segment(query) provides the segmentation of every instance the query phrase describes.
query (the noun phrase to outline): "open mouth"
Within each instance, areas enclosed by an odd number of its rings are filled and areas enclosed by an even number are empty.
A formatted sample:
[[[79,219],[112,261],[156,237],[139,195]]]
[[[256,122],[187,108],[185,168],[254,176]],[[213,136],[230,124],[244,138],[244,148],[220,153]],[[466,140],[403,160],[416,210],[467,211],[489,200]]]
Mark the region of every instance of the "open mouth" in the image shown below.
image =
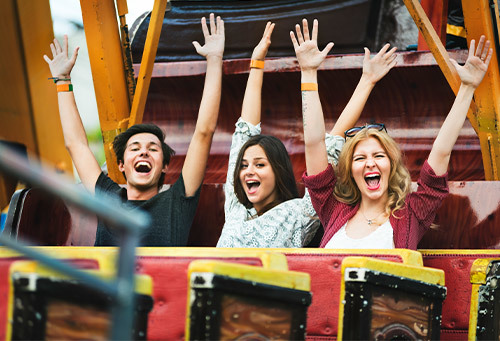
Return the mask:
[[[375,190],[379,188],[380,186],[380,174],[376,173],[373,173],[365,175],[364,179],[367,184],[368,189],[373,190]]]
[[[139,161],[135,166],[135,170],[139,173],[149,173],[151,169],[151,165],[147,162],[143,161]]]
[[[249,181],[247,181],[246,184],[248,189],[248,193],[250,194],[254,194],[257,190],[260,185],[260,183],[259,181],[251,180]]]

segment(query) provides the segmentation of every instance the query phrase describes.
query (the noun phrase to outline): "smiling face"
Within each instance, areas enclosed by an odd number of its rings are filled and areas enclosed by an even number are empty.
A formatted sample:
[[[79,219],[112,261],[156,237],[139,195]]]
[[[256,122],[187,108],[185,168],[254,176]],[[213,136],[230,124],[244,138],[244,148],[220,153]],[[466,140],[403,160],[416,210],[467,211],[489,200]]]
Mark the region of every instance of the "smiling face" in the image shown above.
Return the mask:
[[[240,168],[239,178],[246,195],[248,199],[253,205],[256,210],[259,211],[277,198],[275,174],[264,150],[260,145],[254,145],[247,148],[244,153]]]
[[[129,190],[137,189],[139,191],[143,191],[158,190],[158,184],[160,177],[167,169],[167,165],[163,166],[163,155],[160,140],[154,134],[148,133],[140,133],[132,136],[127,142],[123,158],[123,162],[120,161],[118,165],[119,171],[124,172],[127,180],[127,186]]]
[[[355,182],[360,191],[362,200],[375,201],[381,200],[386,201],[388,196],[388,186],[391,169],[391,162],[386,152],[380,143],[376,138],[371,137],[359,142],[354,149],[352,164],[352,175]]]

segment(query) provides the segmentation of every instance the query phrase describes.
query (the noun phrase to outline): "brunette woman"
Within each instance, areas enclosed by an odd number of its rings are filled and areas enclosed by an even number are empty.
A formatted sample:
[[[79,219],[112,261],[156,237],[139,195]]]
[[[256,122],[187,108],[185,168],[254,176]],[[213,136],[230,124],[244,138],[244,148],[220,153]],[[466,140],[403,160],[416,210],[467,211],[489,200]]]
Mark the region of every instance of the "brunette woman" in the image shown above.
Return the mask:
[[[241,117],[236,124],[231,146],[225,191],[225,223],[217,247],[301,247],[307,244],[314,235],[319,225],[318,220],[307,191],[303,197],[299,196],[289,156],[282,142],[273,136],[260,135],[261,103],[261,93],[264,71],[264,60],[271,42],[271,35],[275,25],[269,22],[266,26],[262,39],[253,51],[250,72],[244,97]],[[371,87],[355,93],[334,127],[331,134],[322,135],[329,162],[336,162],[344,141],[343,136],[334,136],[356,123],[371,89]],[[377,80],[383,77],[394,65],[393,49],[388,52],[388,44],[374,59],[365,58],[363,77],[361,83],[367,78]]]

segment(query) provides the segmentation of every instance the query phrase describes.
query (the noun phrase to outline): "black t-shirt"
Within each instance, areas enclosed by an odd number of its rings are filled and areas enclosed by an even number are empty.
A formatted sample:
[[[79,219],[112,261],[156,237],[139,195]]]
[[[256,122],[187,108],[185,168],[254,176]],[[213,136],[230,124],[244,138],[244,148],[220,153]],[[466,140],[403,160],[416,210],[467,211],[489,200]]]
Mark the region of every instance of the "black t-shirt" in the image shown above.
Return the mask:
[[[98,178],[95,189],[96,195],[100,195],[104,193],[108,195],[119,195],[123,208],[128,208],[132,210],[138,207],[151,215],[151,224],[149,228],[142,233],[140,240],[140,246],[186,246],[190,230],[195,214],[199,199],[201,186],[192,197],[185,197],[185,188],[182,173],[176,182],[167,190],[159,193],[148,200],[127,200],[127,190],[121,187],[102,172]],[[118,245],[117,231],[110,229],[99,219],[96,234],[95,246],[114,246]]]

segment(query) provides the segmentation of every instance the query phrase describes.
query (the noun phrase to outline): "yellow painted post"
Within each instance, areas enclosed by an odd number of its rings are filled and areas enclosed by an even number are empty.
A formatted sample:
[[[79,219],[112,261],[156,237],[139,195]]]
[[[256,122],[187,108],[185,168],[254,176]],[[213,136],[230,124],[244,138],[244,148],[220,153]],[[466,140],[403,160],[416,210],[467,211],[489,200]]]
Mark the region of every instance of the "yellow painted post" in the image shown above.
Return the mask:
[[[468,43],[472,39],[478,40],[482,34],[486,35],[486,38],[491,41],[494,52],[488,71],[483,81],[477,89],[475,93],[475,100],[478,110],[476,114],[477,116],[478,127],[477,131],[479,136],[483,159],[486,180],[499,180],[500,154],[499,123],[500,97],[500,79],[498,55],[498,43],[496,33],[498,33],[498,2],[494,0],[494,7],[493,12],[490,6],[490,1],[486,0],[477,0],[473,1],[462,1]]]
[[[130,117],[129,126],[142,122],[143,115],[148,92],[155,59],[166,7],[168,0],[155,0],[147,35],[140,69],[137,84],[136,91],[132,105]]]
[[[116,158],[112,149],[112,143],[116,135],[127,129],[130,109],[128,92],[119,34],[116,9],[113,0],[80,0],[81,8],[89,55],[101,128],[103,137],[105,155],[109,174],[112,179],[120,183],[125,183],[124,179],[117,167]]]
[[[458,92],[460,85],[460,79],[454,67],[449,61],[449,56],[439,37],[427,16],[419,1],[420,0],[403,0],[409,12],[424,38],[439,66],[451,88],[455,94]],[[471,124],[477,133],[477,123],[475,114],[476,108],[475,103],[472,101],[471,108],[467,115]]]
[[[47,162],[47,167],[72,174],[72,164],[71,159],[65,147],[60,122],[57,103],[57,95],[54,84],[46,78],[51,76],[48,66],[42,58],[43,54],[50,55],[49,43],[54,39],[50,9],[49,0],[32,1],[28,0],[2,0],[0,4],[0,12],[3,16],[0,32],[0,40],[6,49],[0,56],[0,73],[2,88],[0,92],[0,138],[25,145],[29,153],[39,157]],[[16,186],[17,180],[8,180],[0,174],[0,211],[7,205]]]

